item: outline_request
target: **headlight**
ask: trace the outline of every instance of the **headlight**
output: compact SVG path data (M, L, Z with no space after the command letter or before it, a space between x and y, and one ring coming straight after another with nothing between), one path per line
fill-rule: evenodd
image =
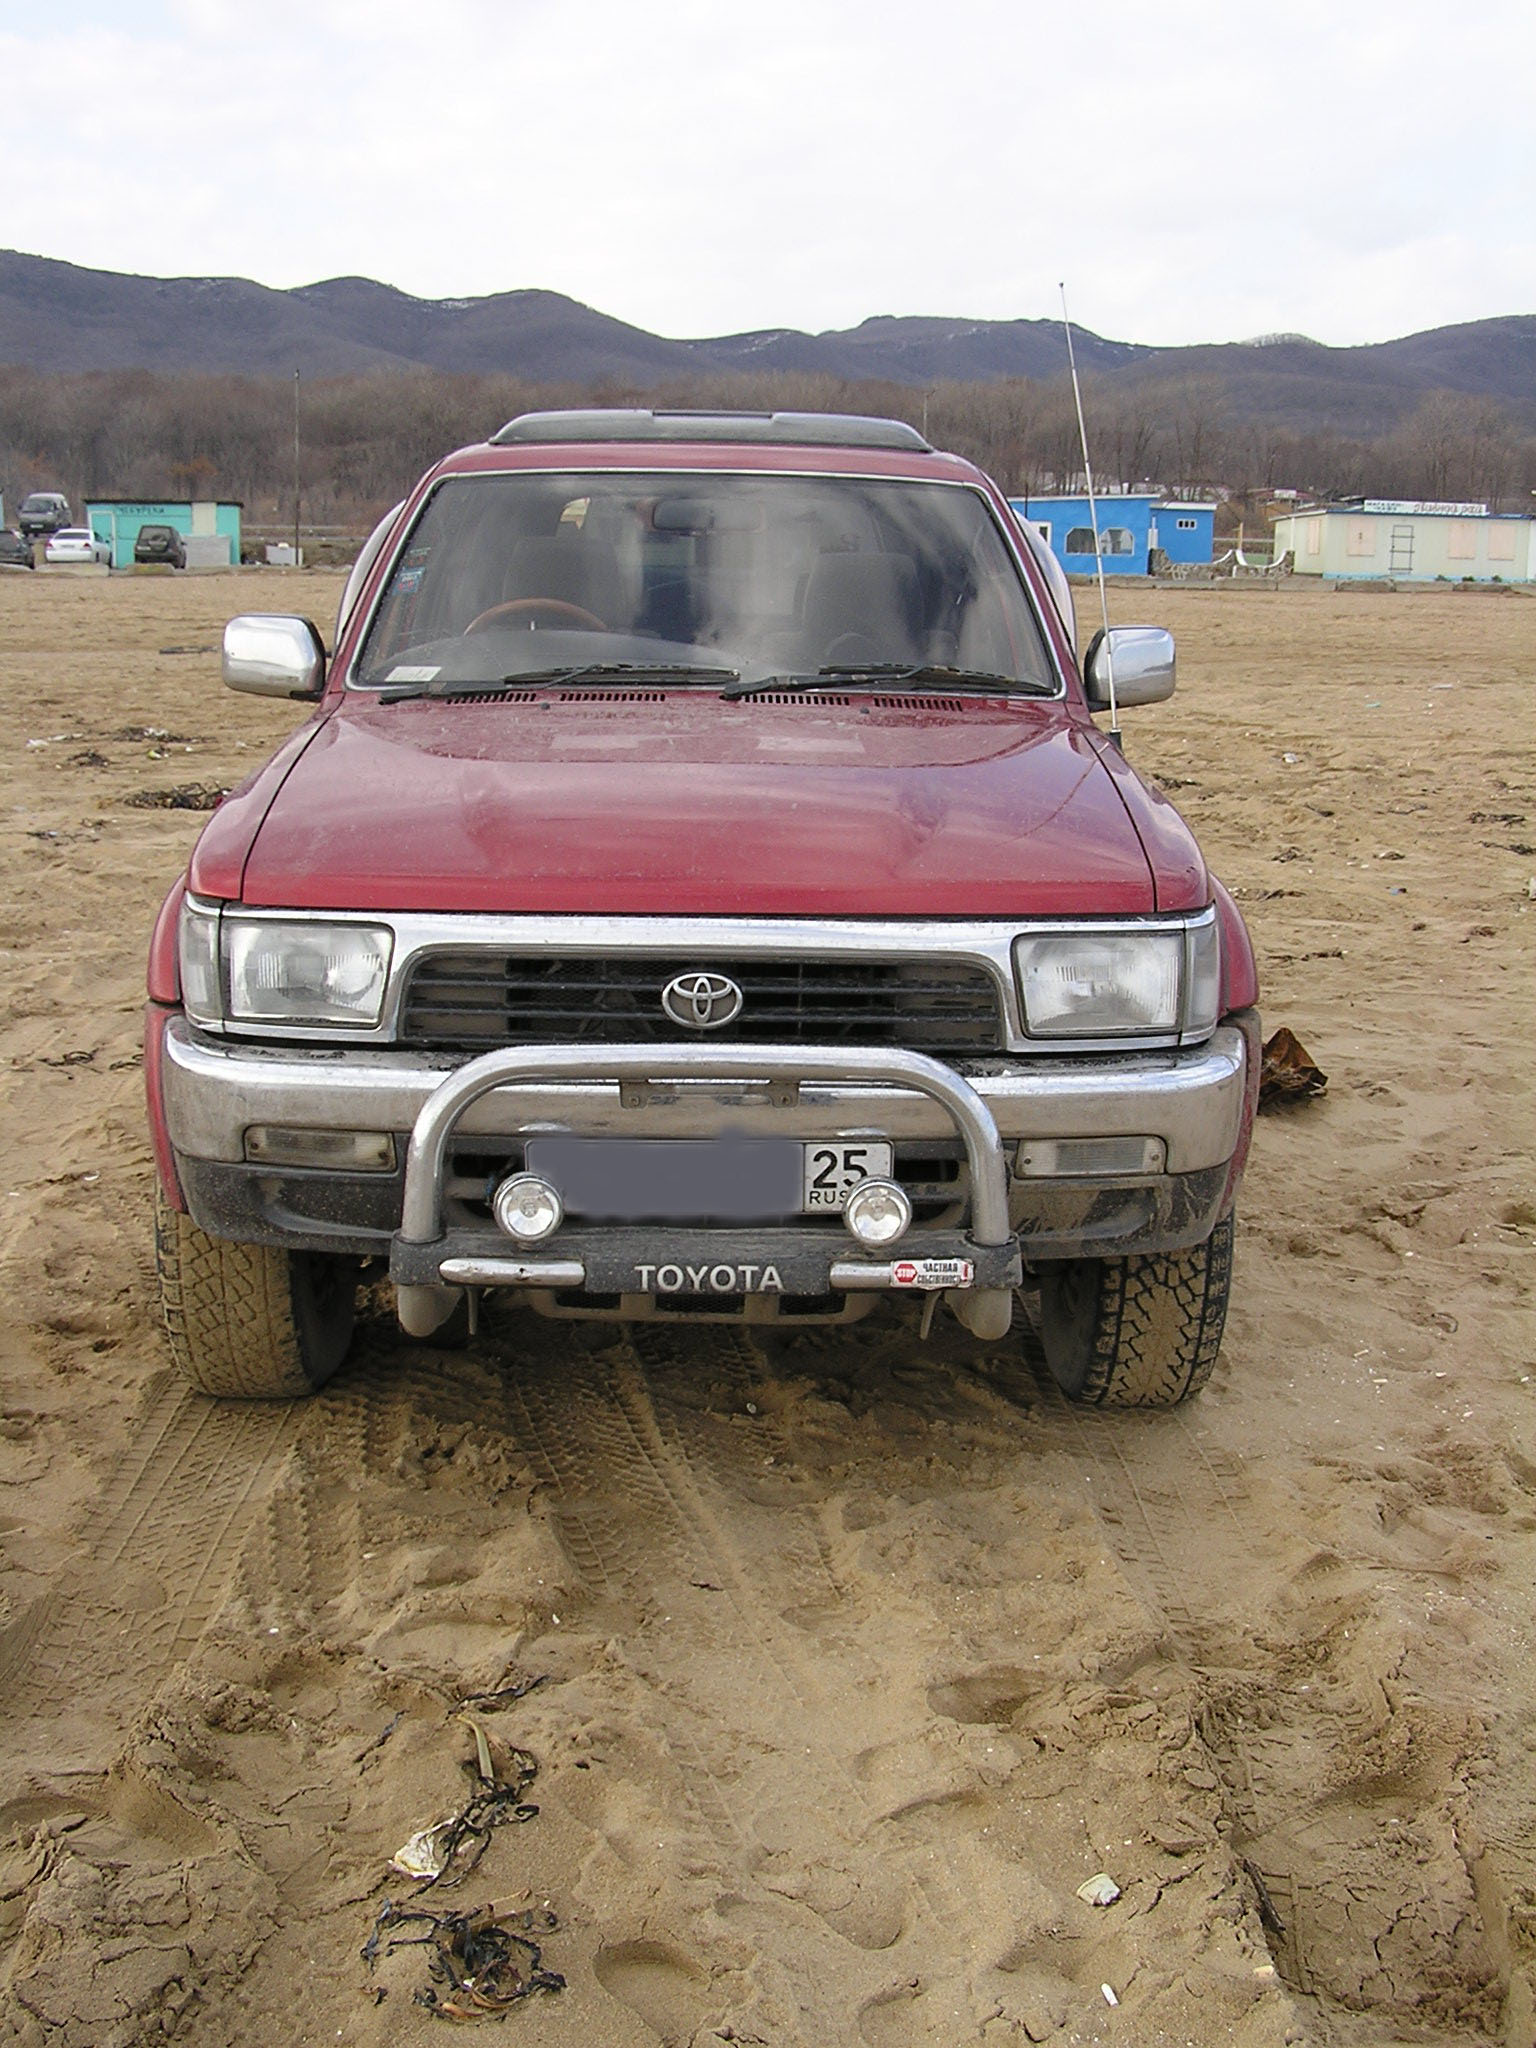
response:
M1027 1034L1033 1037L1085 1038L1138 1035L1207 1035L1216 1022L1220 990L1219 944L1213 916L1179 929L1153 931L1105 927L1022 935L1015 943L1015 957Z
M244 1022L330 1024L369 1027L377 1024L382 1010L393 938L388 928L308 922L262 921L225 917L222 926L230 1021Z

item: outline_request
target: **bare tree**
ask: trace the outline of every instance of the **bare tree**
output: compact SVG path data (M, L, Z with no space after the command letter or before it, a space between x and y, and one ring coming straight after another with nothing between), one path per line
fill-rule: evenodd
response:
M1015 494L1080 488L1082 461L1070 383L1064 378L932 383L926 390L883 382L849 382L822 374L743 372L679 379L646 394L615 383L598 394L576 382L536 385L510 376L444 375L422 370L313 381L305 386L306 499L315 522L363 530L446 448L484 437L517 411L595 401L866 412L908 419L938 445L971 456ZM1375 439L1275 418L1257 404L1244 416L1217 372L1171 380L1113 372L1089 377L1084 393L1095 469L1107 484L1264 493L1285 485L1335 497L1353 493L1504 501L1528 512L1536 479L1536 441L1527 418L1465 394L1430 392L1407 419ZM64 488L70 496L221 497L241 499L253 524L275 519L292 486L292 400L289 380L231 376L167 378L139 370L61 376L15 369L0 374L0 481L10 503L31 488Z

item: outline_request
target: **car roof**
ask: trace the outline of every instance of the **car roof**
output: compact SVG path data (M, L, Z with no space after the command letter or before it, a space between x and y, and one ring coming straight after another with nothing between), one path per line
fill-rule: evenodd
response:
M647 408L630 407L537 412L516 416L490 437L491 445L638 442L720 443L904 449L931 452L930 443L906 422L882 417L805 412Z
M595 409L522 415L507 423L489 441L454 451L435 466L430 478L527 470L575 472L601 470L755 471L800 474L855 475L983 484L982 473L963 458L937 451L908 423L853 415L797 413L687 412L640 408Z

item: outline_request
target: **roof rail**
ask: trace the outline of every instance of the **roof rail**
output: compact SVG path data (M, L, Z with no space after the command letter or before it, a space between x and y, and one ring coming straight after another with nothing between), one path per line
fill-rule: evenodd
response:
M906 422L883 418L825 413L727 411L636 408L592 409L527 413L513 418L490 438L492 445L539 443L634 442L768 443L931 452L931 444Z

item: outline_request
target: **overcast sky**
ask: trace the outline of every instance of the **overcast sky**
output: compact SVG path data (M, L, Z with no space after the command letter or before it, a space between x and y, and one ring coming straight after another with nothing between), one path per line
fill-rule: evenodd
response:
M771 0L153 0L12 9L0 43L8 166L0 243L90 266L163 275L243 275L278 287L361 273L433 299L546 286L671 337L783 325L826 330L886 312L993 318L1054 316L1065 277L1075 320L1114 338L1179 344L1294 329L1340 345L1536 306L1536 8L1531 0L1276 0L1270 6L1209 0Z

